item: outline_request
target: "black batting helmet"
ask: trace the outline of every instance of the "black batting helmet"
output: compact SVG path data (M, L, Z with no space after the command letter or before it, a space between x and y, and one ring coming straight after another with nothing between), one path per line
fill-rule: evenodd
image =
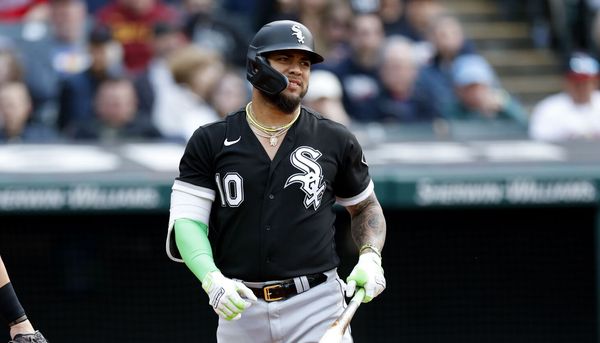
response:
M284 50L299 50L307 52L313 64L322 62L324 58L314 51L314 41L311 33L306 26L298 22L287 20L279 20L264 25L255 35L250 44L247 55L247 79L257 88L271 95L278 94L287 87L288 81L286 77L271 67L265 57L267 53Z

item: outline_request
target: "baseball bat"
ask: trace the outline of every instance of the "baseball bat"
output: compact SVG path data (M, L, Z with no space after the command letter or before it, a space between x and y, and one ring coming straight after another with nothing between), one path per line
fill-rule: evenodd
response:
M345 331L349 325L356 311L362 302L365 296L365 292L363 288L358 288L355 294L344 311L342 313L329 328L321 338L318 343L337 343L341 342Z

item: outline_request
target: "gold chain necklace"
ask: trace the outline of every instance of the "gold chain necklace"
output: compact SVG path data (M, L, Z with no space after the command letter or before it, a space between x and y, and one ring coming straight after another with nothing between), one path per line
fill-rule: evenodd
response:
M272 147L276 146L278 142L278 137L284 134L296 121L299 117L300 111L300 107L293 120L289 122L289 123L279 127L268 127L262 124L260 124L254 116L251 106L252 102L249 102L246 106L246 111L248 120L250 124L259 130L267 134L266 136L261 134L257 131L253 130L256 134L264 138L269 138L269 142Z
M274 134L270 135L262 133L260 130L256 129L251 125L251 128L254 133L259 136L264 138L268 138L271 146L274 147L277 145L278 141L278 137L286 133L289 129L289 127L282 130Z

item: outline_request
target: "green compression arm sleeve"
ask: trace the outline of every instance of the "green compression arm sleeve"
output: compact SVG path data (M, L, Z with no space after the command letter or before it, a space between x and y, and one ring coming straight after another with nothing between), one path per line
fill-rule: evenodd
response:
M218 271L213 259L212 251L208 236L208 226L201 222L188 219L177 219L174 224L176 245L184 262L193 273L201 282L208 273L214 271Z

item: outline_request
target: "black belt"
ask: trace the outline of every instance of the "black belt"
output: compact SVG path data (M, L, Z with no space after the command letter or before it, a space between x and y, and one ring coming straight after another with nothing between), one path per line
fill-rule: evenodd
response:
M262 287L252 287L247 285L258 298L270 302L284 300L298 294L303 292L320 284L327 280L327 276L321 272L316 274L306 275L309 287L302 291L298 292L294 279L290 279L271 284L266 285Z

